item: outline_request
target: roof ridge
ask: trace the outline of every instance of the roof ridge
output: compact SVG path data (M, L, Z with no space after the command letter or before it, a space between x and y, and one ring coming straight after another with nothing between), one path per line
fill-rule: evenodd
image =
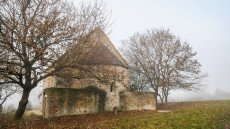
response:
M116 52L119 56L118 58L116 54L113 54L120 60L121 59L122 60L121 63L125 63L124 64L128 69L129 66L126 61L122 56L118 50L108 37L103 30L99 27L95 28L104 34L102 35L105 35L106 40L110 43ZM96 30L95 31L96 33ZM119 57L120 57L120 58L119 59Z

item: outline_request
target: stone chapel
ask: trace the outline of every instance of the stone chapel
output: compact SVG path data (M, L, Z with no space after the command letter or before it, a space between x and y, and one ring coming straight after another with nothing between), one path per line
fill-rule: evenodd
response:
M121 110L156 110L156 103L155 94L152 92L130 92L128 84L129 78L129 66L109 39L102 29L98 27L91 32L84 38L83 42L78 43L73 49L77 53L78 57L76 62L85 68L87 68L91 74L83 73L80 71L71 72L73 71L66 71L78 75L82 75L82 78L66 79L61 77L53 76L46 78L43 83L43 93L42 112L44 117L49 117L65 115L81 114L92 113L97 113L106 111ZM71 55L72 57L75 55Z

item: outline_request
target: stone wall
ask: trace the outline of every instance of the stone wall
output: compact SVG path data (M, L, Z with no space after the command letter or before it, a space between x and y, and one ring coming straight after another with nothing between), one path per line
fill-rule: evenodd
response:
M104 81L108 81L107 82L101 82L97 79L90 77L79 79L66 79L58 77L53 76L46 79L45 80L43 84L44 84L44 89L53 87L60 88L69 88L82 89L91 86L97 87L99 89L106 92L107 93L105 103L105 110L110 111L112 111L114 107L119 107L120 104L119 99L119 92L127 90L128 84L129 74L129 70L126 68L120 66L106 65L98 65L93 67L96 69L92 70L99 77ZM114 82L114 83L112 87L111 86L113 80Z
M152 92L129 92L125 91L127 92L121 92L120 95L120 106L122 110L155 110L156 108L156 103L155 94Z
M93 113L100 112L105 110L105 104L106 94L105 92L93 87L89 87L84 89L63 88L48 88L44 90L43 97L43 116L47 118L48 117L58 116L67 115L80 114Z
M51 76L47 77L47 78L43 80L43 89L49 88L52 87L56 87L56 83L57 77L55 76Z
M76 61L80 66L81 64L81 69L68 68L62 69L57 75L59 76L52 76L45 79L43 85L44 92L43 99L43 115L47 117L76 114L93 113L98 112L104 110L109 111L113 111L114 107L121 108L128 110L140 110L144 109L155 110L155 95L152 93L138 93L124 92L128 90L129 69L128 65L108 38L102 29L98 28L93 31L89 33L85 40L82 44L77 44L61 58L67 61L69 59L72 61Z
M91 72L105 82L101 82L93 76L90 76L82 77L82 79L67 79L59 77L53 76L44 79L43 84L43 89L54 87L62 87L77 88L77 89L81 88L85 88L89 86L97 86L98 88L103 90L107 92L111 92L110 91L109 83L105 83L113 81L115 82L114 91L119 92L127 89L128 85L129 74L129 70L126 68L120 66L106 65L95 65L97 66L93 66L93 68L89 68Z

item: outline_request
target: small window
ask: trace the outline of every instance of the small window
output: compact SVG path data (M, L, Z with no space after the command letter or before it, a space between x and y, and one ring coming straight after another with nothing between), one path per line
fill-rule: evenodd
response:
M113 92L115 83L116 82L112 82L110 86L110 92Z
M113 85L110 85L110 92L113 92Z

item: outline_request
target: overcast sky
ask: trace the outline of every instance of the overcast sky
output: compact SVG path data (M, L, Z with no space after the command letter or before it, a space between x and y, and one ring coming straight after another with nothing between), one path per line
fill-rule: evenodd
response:
M197 57L202 65L202 70L209 75L207 82L207 92L214 93L217 89L225 91L230 91L230 49L230 4L230 0L106 0L107 8L112 10L112 19L114 22L112 26L111 25L112 31L109 36L111 40L117 47L121 46L120 41L126 39L130 36L137 32L142 32L147 29L156 28L169 28L175 34L183 39L183 40L188 42L198 54Z

